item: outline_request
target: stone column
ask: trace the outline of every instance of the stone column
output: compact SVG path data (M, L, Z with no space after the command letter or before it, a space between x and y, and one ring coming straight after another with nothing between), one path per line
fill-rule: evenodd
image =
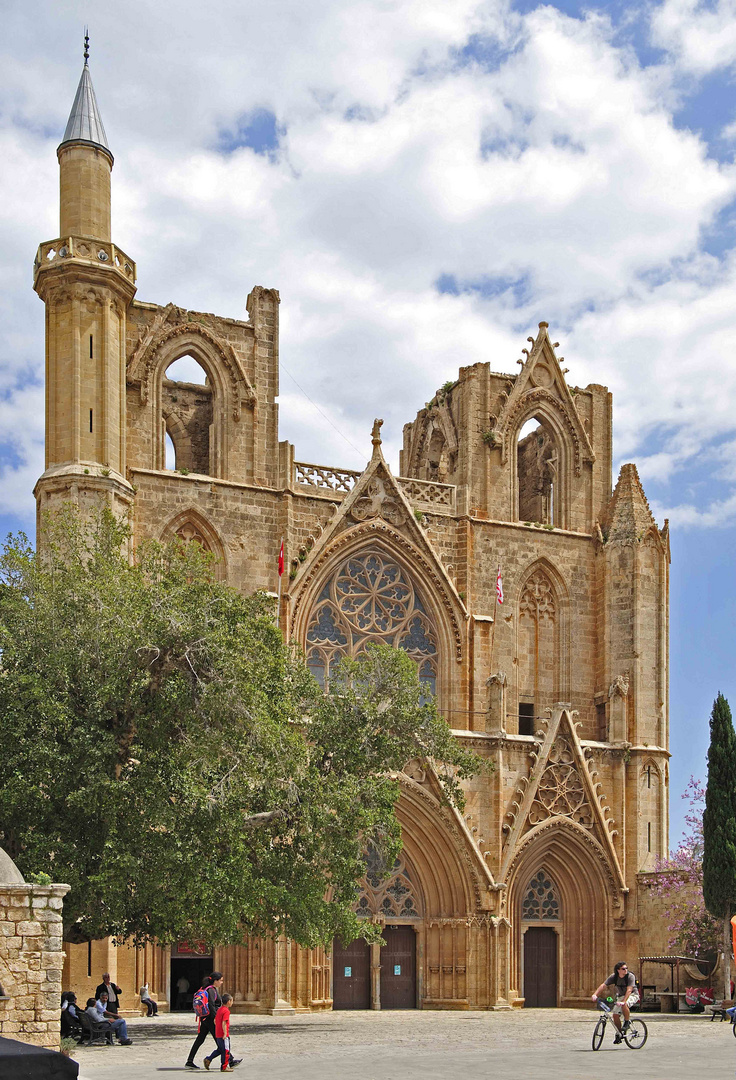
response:
M60 1034L60 1001L64 955L62 940L62 915L63 897L71 888L63 883L44 886L15 882L11 884L0 884L0 1028L0 1035L52 1049L58 1049Z

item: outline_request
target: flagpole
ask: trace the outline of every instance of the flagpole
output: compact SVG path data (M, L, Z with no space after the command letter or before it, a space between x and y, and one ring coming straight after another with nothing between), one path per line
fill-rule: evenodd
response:
M280 629L280 612L283 571L282 561L283 543L283 535L280 542L279 553L278 586L277 609L277 621L276 623L277 629Z
M493 659L495 636L496 620L498 609L498 580L500 573L500 563L497 569L497 575L494 588L495 596L494 617L493 615L492 631L490 657L490 669L489 676L493 676L494 672L493 665Z

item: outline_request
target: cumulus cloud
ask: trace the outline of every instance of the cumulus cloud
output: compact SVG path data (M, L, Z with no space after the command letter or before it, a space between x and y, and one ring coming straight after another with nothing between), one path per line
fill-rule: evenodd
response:
M154 5L133 0L125 7L101 4L93 32L92 75L114 155L114 238L138 262L140 299L245 317L245 295L255 282L279 288L282 298L280 433L296 443L297 458L356 468L369 456L371 419L383 415L387 453L397 466L402 426L461 365L489 360L494 370L514 370L520 345L542 317L562 343L572 383L606 382L615 392L616 448L620 457L642 456L642 476L670 485L714 439L724 446L736 433L733 410L736 368L729 349L736 268L732 252L718 260L703 253L703 235L736 195L734 166L714 161L700 137L672 123L672 83L686 48L675 29L709 13L667 0L653 14L652 31L672 59L645 69L600 14L574 19L547 5L521 15L503 0L278 0L268 6L219 0L205 9L191 0ZM1 370L8 386L42 378L42 311L27 282L34 247L57 232L56 150L81 67L74 31L85 20L82 2L42 3L43 19L18 2L10 5L2 50L6 85L0 121L0 150L8 166L0 177ZM28 509L42 432L27 420L28 400L20 391L9 396L1 419L17 450L2 478L6 502ZM249 143L249 123L266 116L272 144ZM708 504L692 504L699 523L710 523ZM724 507L732 476L722 471Z
M714 3L706 3L701 0L667 0L653 9L651 27L653 43L668 51L682 70L699 77L721 68L731 67L736 61L736 2L732 0L718 0Z

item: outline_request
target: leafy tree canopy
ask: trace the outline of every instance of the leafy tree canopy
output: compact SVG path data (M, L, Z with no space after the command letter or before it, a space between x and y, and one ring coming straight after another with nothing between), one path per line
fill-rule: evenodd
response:
M166 942L194 935L213 944L237 943L247 935L283 932L304 945L372 933L351 911L367 845L374 845L390 867L402 846L395 808L400 788L395 774L414 756L433 763L449 800L463 806L459 781L479 771L480 759L460 748L432 701L424 701L415 666L403 652L375 646L359 661L343 660L325 695L274 626L271 600L262 595L246 597L215 579L211 560L194 544L142 544L132 566L126 557L127 531L106 511L84 526L71 508L45 523L43 555L35 554L25 537L9 538L0 559L0 841L26 875L45 873L72 886L63 906L68 935L74 940L110 935Z

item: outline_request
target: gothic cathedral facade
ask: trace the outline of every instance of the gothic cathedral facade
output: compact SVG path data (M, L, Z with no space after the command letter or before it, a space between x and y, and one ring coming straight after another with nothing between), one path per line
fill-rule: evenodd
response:
M492 761L494 771L469 783L464 816L442 805L433 773L417 761L406 765L398 808L405 848L388 881L369 864L357 901L361 913L384 924L386 944L307 951L288 941L255 941L209 954L190 944L141 951L69 945L66 980L78 989L108 969L131 996L144 981L174 1009L180 976L211 964L223 971L238 1010L272 1012L342 1007L507 1008L514 1005L582 1005L616 958L642 955L642 874L668 851L668 533L652 517L634 465L624 465L612 490L612 397L604 386L570 387L543 322L515 375L494 372L487 362L465 367L405 426L399 476L384 461L378 421L373 430L373 457L362 472L304 463L278 434L279 294L274 288L253 287L243 321L137 300L135 263L112 240L110 210L112 161L86 64L60 148L60 236L38 248L34 285L46 308L46 461L35 489L39 515L68 500L83 506L101 500L131 519L135 539L183 537L213 552L221 577L240 590L276 592L279 537L287 553L279 621L287 637L300 643L315 678L327 685L333 660L378 639L408 651L458 739ZM174 377L183 356L205 373L198 383ZM502 568L503 604L497 604L497 567Z

